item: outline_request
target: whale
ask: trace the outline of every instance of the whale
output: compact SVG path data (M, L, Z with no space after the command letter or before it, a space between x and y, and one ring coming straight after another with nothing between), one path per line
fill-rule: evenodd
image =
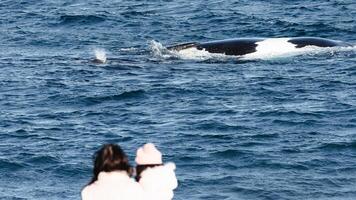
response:
M204 42L193 42L183 43L175 45L169 46L166 48L170 51L175 51L177 52L192 49L207 51L207 52L212 53L224 54L230 56L242 56L254 54L259 53L277 52L284 53L290 51L296 51L296 50L308 47L319 47L323 48L328 47L334 47L338 46L343 47L348 47L352 45L342 41L326 39L322 38L314 37L294 37L290 38L284 37L286 38L237 38Z

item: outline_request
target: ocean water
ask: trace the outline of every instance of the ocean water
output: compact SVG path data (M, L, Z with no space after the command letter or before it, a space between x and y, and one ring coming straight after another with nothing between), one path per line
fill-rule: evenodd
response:
M240 61L233 57L195 54L186 56L169 54L164 47L174 44L193 41L201 42L240 37L284 37L307 36L328 38L356 44L356 2L352 0L289 1L285 0L260 1L204 0L165 0L157 1L121 0L105 1L3 0L0 7L0 200L33 200L80 199L80 191L91 179L92 155L103 143L117 143L128 153L132 165L136 149L147 142L154 142L164 155L164 160L176 162L179 185L173 198L179 200L196 199L232 200L243 199L335 199L356 199L356 48L313 51L291 56ZM97 57L108 59L105 64L96 64L90 61Z

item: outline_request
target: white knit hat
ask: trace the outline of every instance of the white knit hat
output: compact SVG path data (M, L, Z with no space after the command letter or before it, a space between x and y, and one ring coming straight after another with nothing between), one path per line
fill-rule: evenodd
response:
M139 148L136 153L136 158L135 160L138 165L145 165L158 164L162 164L162 154L156 149L155 145L151 143L147 143L142 147Z

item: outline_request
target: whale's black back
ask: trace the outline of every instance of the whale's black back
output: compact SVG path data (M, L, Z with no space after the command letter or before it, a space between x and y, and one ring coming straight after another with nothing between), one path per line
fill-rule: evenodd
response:
M293 38L287 41L289 42L296 45L296 48L302 48L306 46L310 46L325 47L331 47L338 46L342 45L341 42L333 40L323 39L324 38L306 37L296 37L298 38Z
M238 39L224 40L209 42L196 44L197 49L201 50L205 50L211 53L221 53L227 55L243 55L251 53L256 52L256 48L257 46L256 42L262 41L264 39L255 38L247 39L241 38L243 39Z
M168 50L178 51L186 49L193 47L196 47L198 43L194 42L187 42L189 43L184 43L171 46L167 47Z

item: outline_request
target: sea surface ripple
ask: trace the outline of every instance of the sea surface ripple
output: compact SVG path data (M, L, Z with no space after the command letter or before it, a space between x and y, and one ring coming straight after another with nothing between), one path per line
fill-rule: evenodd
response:
M17 1L3 0L0 4L0 137L0 200L80 199L80 191L91 179L92 155L102 144L110 142L120 144L128 154L133 165L136 148L147 142L154 142L163 153L165 161L176 162L179 182L174 199L224 199L228 200L245 199L292 199L356 199L356 49L301 55L287 58L238 62L233 59L216 58L196 60L165 56L155 50L158 44L163 46L190 41L204 41L242 37L284 37L307 36L330 38L356 44L356 4L355 0L299 1L275 0L269 1L195 0L159 1L119 0L71 1L35 0ZM108 60L105 64L91 63L96 49L105 50Z

